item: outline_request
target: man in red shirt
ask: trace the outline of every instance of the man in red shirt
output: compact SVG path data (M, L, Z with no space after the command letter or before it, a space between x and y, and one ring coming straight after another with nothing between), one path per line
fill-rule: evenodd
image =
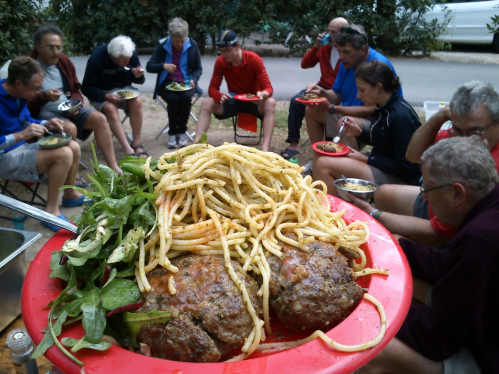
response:
M313 45L304 55L301 62L301 67L304 69L313 68L319 63L321 75L319 82L310 84L291 98L290 103L288 119L288 137L286 141L290 145L280 153L284 158L289 159L299 153L299 148L300 130L305 113L305 105L295 100L303 96L306 91L317 85L325 89L329 89L333 86L340 64L339 53L335 45L335 39L341 28L349 26L348 21L344 18L338 17L331 20L328 26L328 33L319 33Z
M194 143L200 140L202 134L206 132L210 124L210 118L213 113L217 119L229 118L241 112L252 114L263 119L263 136L262 151L270 151L271 140L274 124L275 101L272 97L273 89L271 84L262 59L256 53L242 49L236 33L231 30L226 30L221 33L217 43L221 55L216 60L208 92L209 96L203 100L195 137ZM253 102L239 101L232 97L237 94L255 94L260 100ZM220 88L223 78L225 78L229 93L221 93Z

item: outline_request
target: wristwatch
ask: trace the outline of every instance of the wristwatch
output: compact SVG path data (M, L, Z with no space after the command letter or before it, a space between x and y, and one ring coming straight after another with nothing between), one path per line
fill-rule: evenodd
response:
M335 104L331 104L330 108L328 109L328 113L331 114L332 114L336 111L335 110L336 105Z

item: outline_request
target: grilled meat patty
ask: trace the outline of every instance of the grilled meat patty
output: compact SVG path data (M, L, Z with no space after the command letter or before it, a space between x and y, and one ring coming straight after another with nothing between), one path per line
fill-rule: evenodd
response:
M270 292L270 305L282 324L288 328L302 331L320 329L329 329L340 322L349 315L362 298L363 292L362 288L355 283L350 265L350 260L337 250L337 248L327 243L316 241L308 245L310 250L306 252L297 249L286 244L282 247L283 255L281 259L272 255L268 258L271 269Z
M171 296L168 290L168 275L162 270L152 272L148 277L153 291L145 295L145 302L139 311L169 310L178 316L166 324L152 324L143 327L138 336L138 341L149 346L152 356L181 361L202 362L218 361L225 358L233 351L240 348L253 328L253 323L244 303L241 294L229 276L222 257L212 256L186 255L172 262L180 269L178 273L174 274L176 294ZM244 280L247 291L257 312L261 314L261 298L256 296L258 288L257 282L251 277L243 273L239 265L233 261L234 268L240 279Z

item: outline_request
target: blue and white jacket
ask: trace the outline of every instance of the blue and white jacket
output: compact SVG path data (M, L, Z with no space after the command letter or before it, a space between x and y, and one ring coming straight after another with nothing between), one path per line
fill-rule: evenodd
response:
M163 69L163 64L168 63L172 63L172 42L170 37L166 37L159 40L159 43L146 66L146 70L150 73L158 73L156 84L153 97L155 99L160 88L164 83L169 81L168 77L169 72ZM192 39L187 37L184 43L181 54L179 63L179 67L185 79L193 80L197 87L197 83L202 73L201 59L199 49L196 42Z

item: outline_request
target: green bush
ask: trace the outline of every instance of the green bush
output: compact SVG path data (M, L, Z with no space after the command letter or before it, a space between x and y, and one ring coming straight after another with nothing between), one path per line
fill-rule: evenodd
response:
M38 0L0 0L0 28L3 32L0 32L0 46L2 53L0 60L0 65L16 56L28 53L31 49L32 43L32 34L39 24L40 13Z

